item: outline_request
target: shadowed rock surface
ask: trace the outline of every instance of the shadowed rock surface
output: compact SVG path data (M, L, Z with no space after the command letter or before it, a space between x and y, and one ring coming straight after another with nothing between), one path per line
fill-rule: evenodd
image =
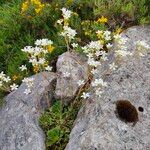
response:
M5 98L6 100L6 104L0 111L0 150L45 150L45 137L43 133L43 132L39 126L38 120L40 113L49 105L47 104L51 102L53 93L52 94L53 89L53 85L56 79L56 75L53 73L44 72L31 77L35 79L32 91L32 93L28 95L24 94L24 90L27 88L24 82L21 86L15 91L11 93Z
M71 101L75 96L79 88L78 84L76 83L80 80L85 80L85 82L88 78L88 66L85 58L76 53L71 52L67 52L59 56L57 63L57 72L59 75L57 80L56 87L55 95L56 99L60 99L66 103L67 102ZM69 73L69 75L67 76L64 75L67 73Z
M115 71L105 76L105 81L107 81L108 85L103 94L101 98L95 98L94 92L92 99L86 101L85 106L80 110L73 129L70 135L70 139L68 144L65 150L132 150L150 150L150 53L143 57L139 59L134 57L127 58L122 61L120 67ZM127 100L131 102L134 107L138 110L138 107L142 107L145 110L142 112L138 111L138 114L139 120L134 127L132 123L126 123L119 119L115 113L116 109L116 100ZM149 45L150 41L150 26L144 27L136 27L136 26L128 29L122 33L122 36L128 38L127 44L128 50L135 50L134 42L138 40L145 40ZM101 68L99 68L99 74L101 77ZM107 64L103 65L107 67Z

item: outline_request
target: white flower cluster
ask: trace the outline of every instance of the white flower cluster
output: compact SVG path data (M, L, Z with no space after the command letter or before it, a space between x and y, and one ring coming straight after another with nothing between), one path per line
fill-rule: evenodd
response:
M140 55L139 56L143 57L146 53L149 49L150 51L150 46L144 41L138 41L135 43L137 50L136 48L136 52Z
M102 92L103 94L103 90L106 86L107 88L107 82L104 82L103 79L99 78L100 79L95 79L91 84L93 88L94 86L95 90L95 94L99 97L101 97Z
M110 41L112 39L111 36L111 32L107 30L105 32L104 30L103 36L105 40L106 41Z
M93 88L94 87L99 87L97 86L102 87L107 87L107 83L102 80L104 79L98 78L100 79L95 79L92 83Z
M63 30L64 28L63 32L60 33L61 36L66 37L70 40L74 39L74 38L77 33L75 30L68 26L63 26Z
M27 85L27 89L25 89L24 93L27 95L31 93L31 89L33 86L34 82L34 78L25 78L21 81L23 82Z
M40 47L35 47L27 46L23 49L22 50L22 51L28 53L29 55L29 62L32 63L33 66L38 65L44 65L45 61L46 62L45 58L39 58L39 56L42 56L48 53L48 51Z
M18 87L19 86L14 83L11 85L9 86L11 87L8 86L11 81L10 77L8 76L5 75L7 74L4 74L3 70L0 74L0 87L2 90L9 91L11 90L12 91L16 90Z
M115 36L114 34L114 39L117 44L117 49L115 51L116 56L119 57L117 56L124 57L125 57L129 55L130 57L132 54L132 53L128 51L127 50L126 44L127 40L126 38L121 37L121 35L120 34L116 34Z
M22 49L21 50L26 53L28 54L29 58L29 62L32 63L33 67L38 66L40 66L40 68L43 68L48 71L51 71L51 67L47 66L43 66L46 64L46 58L45 60L46 54L48 54L49 53L48 46L52 47L53 42L51 40L45 39L39 39L35 41L35 45L36 45L35 47L29 46L27 46ZM26 66L23 65L20 67L21 71L27 70Z
M5 75L7 74L4 74L3 70L0 74L0 88L3 88L4 85L11 81L10 77L8 76Z
M97 67L101 65L101 61L100 63L99 58L101 58L101 60L106 61L107 59L107 54L103 49L103 44L99 41L91 41L90 43L83 47L82 48L83 52L87 55L88 59L88 63L90 66Z
M69 26L69 22L68 21L71 16L73 12L65 8L63 8L61 9L62 13L63 19L61 19L57 20L57 23L63 26L63 28L62 32L59 34L65 38L65 41L67 45L67 48L70 48L68 47L72 39L73 40L74 39L77 33L76 30L75 30L70 27Z
M99 30L96 32L98 37L100 38L98 39L105 40L103 41L108 42L112 40L112 36L110 31L106 30L105 31L101 30Z
M61 9L62 13L63 16L65 20L66 18L66 20L70 18L72 13L71 11L63 7L63 8Z
M82 48L84 53L88 55L93 56L94 53L98 51L101 51L99 50L103 48L103 46L100 41L91 41L90 43L83 47Z
M54 42L48 39L38 39L35 41L35 45L40 46L46 46L54 44L52 43Z
M11 81L10 77L8 76L5 75L7 74L4 74L3 70L0 74L0 86L4 85L3 84L3 83L7 83Z

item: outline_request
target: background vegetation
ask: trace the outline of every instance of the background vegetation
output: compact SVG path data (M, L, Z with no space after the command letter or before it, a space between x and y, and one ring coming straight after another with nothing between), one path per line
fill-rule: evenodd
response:
M6 1L1 1L0 4L0 71L4 70L8 75L13 76L20 73L18 67L26 62L26 57L21 51L22 48L27 45L33 45L34 41L39 38L49 38L54 41L56 47L54 52L50 55L50 60L52 60L60 54L65 51L65 47L63 47L63 41L57 37L58 30L56 27L56 22L61 16L60 8L65 7L71 9L76 12L76 16L72 21L72 26L81 34L78 36L83 38L85 42L88 40L87 31L93 29L88 29L91 27L92 21L102 16L102 15L108 18L108 24L109 28L113 30L116 27L120 27L125 28L129 26L140 24L149 24L150 18L148 0L51 0L45 0L46 4L41 12L37 14L32 12L30 8L28 9L26 14L22 14L21 11L23 0L10 0ZM81 23L85 21L90 20L87 24ZM86 35L84 34L86 29Z

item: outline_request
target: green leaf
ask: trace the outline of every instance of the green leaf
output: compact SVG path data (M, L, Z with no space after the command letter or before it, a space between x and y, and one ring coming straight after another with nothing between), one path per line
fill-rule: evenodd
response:
M59 141L62 136L61 132L60 127L57 127L53 128L47 132L48 139L47 144L48 146L52 146L54 144Z

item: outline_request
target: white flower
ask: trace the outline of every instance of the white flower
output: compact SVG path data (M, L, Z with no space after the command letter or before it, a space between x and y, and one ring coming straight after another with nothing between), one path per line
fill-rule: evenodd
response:
M120 34L116 34L115 36L114 34L114 39L117 41L121 39L122 38Z
M92 82L92 86L95 87L100 86L107 87L107 82L104 82L103 79L99 78L101 79L94 79L96 80Z
M7 77L3 78L3 82L4 81L7 83L12 80L10 78L8 75Z
M27 88L29 89L25 89L24 94L28 95L29 94L31 93L31 89Z
M77 83L79 86L84 85L85 80L84 82L84 80L79 80Z
M127 38L124 38L122 37L117 41L119 45L125 45L127 41Z
M26 83L26 84L29 88L33 86L34 82L35 79L33 78L25 78L21 81L25 83Z
M42 53L44 49L36 46L34 49L34 51L33 55L36 56L37 56Z
M149 49L150 47L145 41L137 41L136 44L138 47L142 47L146 49Z
M87 54L87 56L90 52L90 51L87 45L83 47L82 48L83 52Z
M103 34L106 36L110 36L111 34L111 32L107 30L106 31L105 30Z
M92 58L89 58L87 63L91 66L97 67L101 65L102 64L98 61L96 61Z
M108 60L107 56L106 55L102 55L101 59L104 61Z
M46 69L44 70L51 71L52 71L52 67L48 66L44 68Z
M102 54L101 59L104 61L108 60L107 55L108 54L104 51L102 51Z
M100 51L96 51L95 54L97 57L101 55L103 53Z
M76 30L69 28L71 27L66 26L62 27L64 28L64 31L60 33L60 35L65 37L66 35L71 41L71 39L75 39L74 38L77 33Z
M115 65L114 61L113 63L109 65L110 69L112 70L116 70L117 66L118 65Z
M133 54L131 52L123 50L119 50L115 51L115 52L117 56L121 56L124 57L128 55L131 56Z
M70 77L70 73L69 72L65 72L64 74L63 72L63 77Z
M33 66L38 64L38 63L37 59L33 57L32 59L32 56L29 60L30 64L31 62Z
M18 89L18 84L17 86L14 82L11 86L10 84L11 91L13 91Z
M90 94L88 93L83 92L81 97L85 99L90 97Z
M77 43L73 43L71 44L73 48L77 48L78 46L78 44Z
M111 35L110 37L111 33L110 31L104 31L103 36L104 34L104 38L106 41L110 41L111 39Z
M2 81L5 77L5 75L3 71L0 73L0 78Z
M98 70L96 69L92 69L91 72L93 74L97 74L98 72Z
M35 45L40 46L45 46L52 45L54 43L50 40L46 39L38 39L35 41Z
M101 41L92 41L88 44L88 48L93 49L99 50L103 48L103 45L99 42Z
M112 48L113 44L108 43L107 45L106 43L106 47L109 49Z
M22 71L27 70L27 69L26 65L23 65L18 68Z
M45 61L46 62L45 58L39 58L38 64L44 65Z
M57 23L61 25L63 21L63 19L59 19L58 21L57 19Z
M89 59L94 59L93 56L93 54L92 53L88 53L87 56Z
M103 91L99 88L97 88L95 92L95 94L99 97L101 97L101 94L105 91Z
M29 53L31 54L34 53L34 48L31 46L27 46L25 47L22 49L20 49L24 52Z
M69 10L63 7L61 10L62 12L62 16L63 14L64 19L69 19L71 16L72 12Z
M4 74L3 70L0 74L0 78L1 82L6 82L7 83L12 80L10 78L9 76L6 76L6 74Z

